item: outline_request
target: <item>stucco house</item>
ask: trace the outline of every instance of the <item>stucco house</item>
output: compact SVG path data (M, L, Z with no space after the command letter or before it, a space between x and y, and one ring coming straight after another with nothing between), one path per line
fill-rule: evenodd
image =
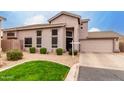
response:
M10 39L8 40L13 39L20 40L23 42L22 45L24 50L28 50L30 46L31 47L36 47L37 50L42 47L46 47L49 52L53 51L57 48L62 48L66 51L67 51L72 48L71 41L72 43L72 39L75 42L80 42L80 44L76 44L74 45L74 49L79 51L82 52L115 52L119 51L119 43L118 45L119 34L111 31L103 32L88 32L88 22L91 20L87 19L81 19L81 16L68 12L62 11L48 20L49 23L47 24L40 24L30 25L19 27L4 29L3 39L5 40Z

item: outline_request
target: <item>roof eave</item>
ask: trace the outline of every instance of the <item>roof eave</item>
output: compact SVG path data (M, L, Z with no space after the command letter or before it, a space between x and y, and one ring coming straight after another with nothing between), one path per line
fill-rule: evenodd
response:
M62 24L64 25L55 25L43 27L38 27L26 28L13 28L7 29L3 29L4 33L6 30L7 32L10 31L18 31L27 30L40 29L53 28L59 27L63 27L67 24Z
M80 19L81 17L81 16L67 12L63 11L59 13L54 16L47 21L50 22L57 18L58 17L62 15L66 15Z

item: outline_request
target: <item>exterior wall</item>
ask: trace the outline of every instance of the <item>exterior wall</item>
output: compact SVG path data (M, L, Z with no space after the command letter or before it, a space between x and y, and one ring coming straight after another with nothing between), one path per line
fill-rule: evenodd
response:
M114 39L114 52L120 52L119 45L119 39Z
M65 34L66 30L65 32L65 27L61 28L59 28L58 33L58 48L64 48L62 49L66 50L66 32Z
M18 31L17 36L18 34L18 39L23 41L23 48L24 50L28 50L30 48L25 48L24 45L25 42L24 41L25 38L32 38L32 47L36 47L36 30L29 30L31 31L27 30L29 31Z
M27 38L32 38L32 47L35 47L39 50L39 48L36 47L36 43L36 37L37 39L36 32L38 30L26 30L24 31L18 31L16 32L17 36L18 39L23 41L23 49L27 51L29 50L29 48L25 48L24 45L24 39ZM53 49L52 46L52 28L47 28L49 29L41 29L42 33L42 47L48 48L46 49L50 52L56 49L57 48ZM65 32L65 27L59 27L61 28L56 28L54 29L58 29L58 48L63 48L65 50L66 49L65 42L66 44L65 38L66 40L65 35L66 37ZM7 38L7 33L4 33L4 40L8 39Z
M105 52L109 53L113 52L113 47L114 49L113 45L114 47L113 40L114 39L92 39L90 40L82 40L81 43L81 52L101 52L105 53L103 52L107 53Z
M78 22L78 18L75 18L70 16L64 15L62 15L60 16L52 21L51 20L51 24L64 23L66 23L66 27L74 27L74 40L75 42L79 42L79 36L80 26ZM75 45L74 48L77 50L79 50L79 45Z
M88 36L88 22L85 22L84 24L83 22L81 26L82 28L79 33L80 33L79 36L80 39L86 39Z

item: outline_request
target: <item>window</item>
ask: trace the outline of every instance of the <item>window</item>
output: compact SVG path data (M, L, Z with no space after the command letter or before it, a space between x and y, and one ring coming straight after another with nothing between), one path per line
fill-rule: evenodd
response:
M41 47L41 40L42 42L41 38L42 37L37 37L37 47Z
M7 33L7 36L15 36L15 33L14 32L12 33L13 32L9 33L11 32Z
M52 31L52 35L57 35L58 33L57 34L57 29L53 29Z
M52 32L52 48L57 48L58 36L57 38L58 32L58 30L57 29L53 29Z
M67 30L66 36L68 36L72 37L72 32L68 31Z
M37 41L36 47L40 47L39 48L43 46L41 46L42 42L42 32L43 31L39 30L37 32L36 43Z
M52 37L52 48L57 48L57 37Z
M42 36L42 31L41 30L37 30L37 36Z
M25 47L32 47L32 38L25 38Z

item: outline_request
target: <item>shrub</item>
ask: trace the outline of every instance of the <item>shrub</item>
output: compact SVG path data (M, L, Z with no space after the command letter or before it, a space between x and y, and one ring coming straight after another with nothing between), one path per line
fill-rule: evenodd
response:
M63 55L63 49L61 48L57 48L56 51L57 55Z
M32 48L29 48L30 53L35 53L36 52L35 47L30 47Z
M72 49L70 49L68 53L70 54L68 55L72 55ZM77 55L78 53L78 51L76 50L74 50L74 55Z
M16 60L22 59L23 55L24 54L20 51L16 49L11 49L13 50L9 50L6 55L7 55L7 60L17 61Z
M45 48L40 48L40 54L46 54L47 53L47 49Z

